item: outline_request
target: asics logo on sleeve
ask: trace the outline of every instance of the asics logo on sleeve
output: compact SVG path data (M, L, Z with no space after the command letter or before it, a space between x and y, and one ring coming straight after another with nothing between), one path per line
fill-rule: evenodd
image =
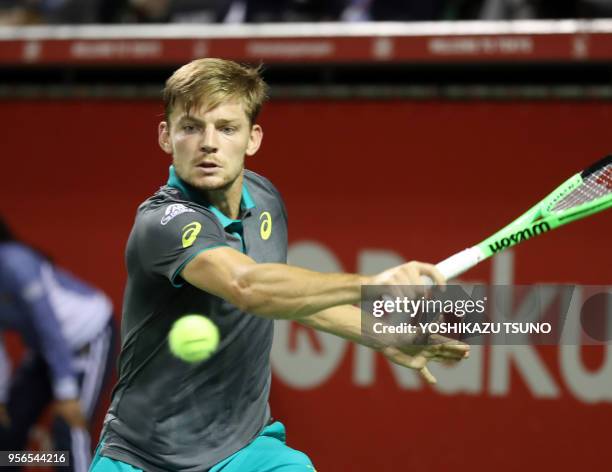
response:
M271 234L272 230L272 220L271 215L267 210L260 215L261 226L260 224L260 235L263 240L268 240Z
M182 244L183 248L187 248L192 246L201 230L201 224L198 222L192 222L182 228L183 233L182 236Z

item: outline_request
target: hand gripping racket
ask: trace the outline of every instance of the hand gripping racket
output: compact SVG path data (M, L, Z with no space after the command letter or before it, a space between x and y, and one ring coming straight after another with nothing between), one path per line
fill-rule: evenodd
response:
M448 280L463 273L484 260L517 244L572 222L600 212L612 206L612 155L600 160L568 179L551 193L519 217L506 226L478 244L453 255L437 264L436 266ZM423 277L423 282L429 285L433 282L427 277Z

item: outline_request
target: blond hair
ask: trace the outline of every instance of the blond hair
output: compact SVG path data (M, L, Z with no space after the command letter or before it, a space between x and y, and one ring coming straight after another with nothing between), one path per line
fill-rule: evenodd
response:
M254 123L260 111L267 94L267 86L260 74L261 66L255 68L239 64L233 61L213 58L205 58L192 61L177 69L167 81L163 93L163 97L165 109L165 119L169 122L169 118L177 103L181 104L187 113L194 107L204 104L210 109L214 108L223 102L236 99L242 101L251 124Z

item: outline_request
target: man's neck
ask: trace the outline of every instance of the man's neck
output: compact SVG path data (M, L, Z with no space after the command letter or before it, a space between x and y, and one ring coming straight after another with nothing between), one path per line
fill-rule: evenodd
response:
M240 215L240 206L242 195L242 188L243 178L241 174L228 188L218 190L206 191L207 200L226 216L231 219L238 219Z

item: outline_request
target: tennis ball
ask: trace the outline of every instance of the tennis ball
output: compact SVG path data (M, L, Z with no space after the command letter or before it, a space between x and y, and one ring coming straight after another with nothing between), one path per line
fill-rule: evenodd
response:
M175 321L168 335L169 348L173 355L188 363L194 363L202 361L210 357L216 349L218 345L220 337L218 327L208 318L204 316L195 314L190 314L181 317Z

